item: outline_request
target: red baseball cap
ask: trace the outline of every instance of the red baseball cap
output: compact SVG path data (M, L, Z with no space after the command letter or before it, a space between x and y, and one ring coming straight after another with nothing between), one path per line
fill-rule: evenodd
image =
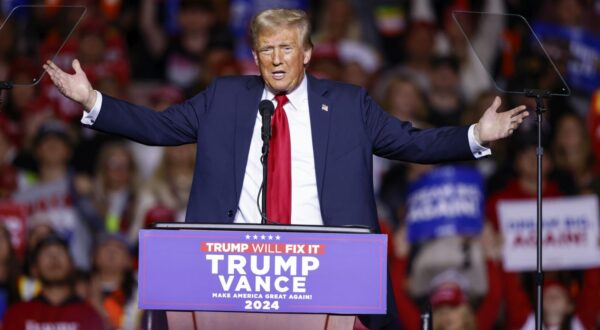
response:
M466 302L467 298L462 290L458 285L452 284L444 284L437 287L432 293L430 297L430 303L432 307L444 305L458 306Z

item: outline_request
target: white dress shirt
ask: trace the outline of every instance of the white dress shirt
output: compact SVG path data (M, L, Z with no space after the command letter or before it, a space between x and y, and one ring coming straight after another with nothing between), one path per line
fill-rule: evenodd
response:
M307 80L305 76L299 86L293 91L287 95L289 102L284 105L290 131L291 155L292 198L291 223L299 225L323 225L318 196L314 158L308 98ZM257 112L240 199L234 223L261 223L261 217L257 207L257 196L262 180L262 166L260 162L262 143L261 134L262 118L257 108ZM468 129L468 139L470 148L475 158L480 158L491 154L491 150L477 143L474 136L474 124ZM99 114L102 103L102 94L97 92L96 104L88 113L84 112L81 120L83 124L92 125ZM270 100L277 105L272 92L265 88L261 100Z
M312 139L307 87L307 80L305 77L299 86L286 96L289 101L283 106L287 117L290 133L291 157L291 182L292 186L291 211L291 223L305 225L323 225L318 196ZM241 195L235 220L236 223L259 223L261 219L257 206L257 196L262 180L262 165L260 161L262 142L261 136L262 116L257 112L242 189ZM263 92L261 100L271 100L276 108L275 95L265 88Z

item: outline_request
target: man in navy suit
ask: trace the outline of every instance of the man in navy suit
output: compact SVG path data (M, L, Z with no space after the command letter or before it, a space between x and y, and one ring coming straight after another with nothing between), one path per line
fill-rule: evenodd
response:
M277 107L273 121L275 154L282 155L273 164L276 169L272 180L281 185L274 188L278 193L274 205L281 207L269 216L272 220L286 223L335 226L346 225L362 225L378 229L372 181L372 155L413 162L430 163L477 158L490 154L487 143L511 135L527 114L522 106L498 114L499 98L488 108L478 123L467 127L453 127L419 130L388 115L361 88L337 82L317 79L305 73L305 68L310 61L312 49L309 21L305 13L299 10L271 9L258 14L252 21L253 54L261 75L215 79L207 89L181 104L175 105L163 112L157 112L103 95L93 89L77 61L73 62L74 74L67 74L50 61L44 67L54 83L64 95L83 105L85 112L81 122L97 130L120 135L149 145L175 145L197 142L196 168L186 217L187 221L214 222L259 223L261 219L256 202L262 180L261 149L261 117L257 109L261 100L271 100ZM378 327L376 320L369 320L370 326ZM393 314L395 308L389 306L388 311Z

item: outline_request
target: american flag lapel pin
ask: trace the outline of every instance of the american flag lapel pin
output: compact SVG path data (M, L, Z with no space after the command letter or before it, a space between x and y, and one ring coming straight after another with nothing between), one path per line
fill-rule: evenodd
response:
M322 104L321 110L325 112L328 112L329 108L328 105L324 104Z

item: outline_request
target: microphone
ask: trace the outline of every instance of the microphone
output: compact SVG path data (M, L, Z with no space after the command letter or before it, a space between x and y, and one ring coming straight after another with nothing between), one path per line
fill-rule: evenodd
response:
M261 135L263 142L270 140L271 134L271 118L274 112L274 107L273 103L269 100L262 100L259 105L259 111L262 117L262 124Z
M267 224L267 200L266 195L268 175L268 165L269 143L271 136L271 118L275 110L273 103L269 100L264 100L259 103L259 111L262 117L262 122L261 135L263 143L261 155L261 161L263 169L263 180L259 192L259 196L257 196L257 204L259 211L261 214L261 224ZM261 197L261 203L259 204L258 198Z

